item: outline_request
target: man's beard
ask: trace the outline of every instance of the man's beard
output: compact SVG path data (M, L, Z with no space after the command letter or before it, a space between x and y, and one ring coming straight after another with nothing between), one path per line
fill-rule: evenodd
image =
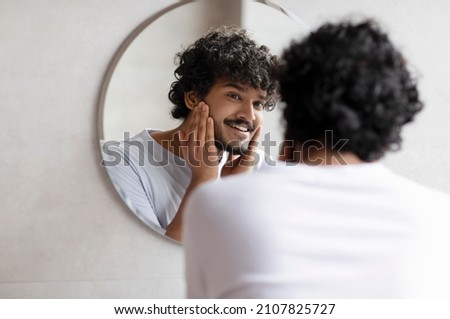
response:
M247 151L249 143L247 141L241 144L239 141L232 141L226 144L221 140L216 139L215 141L215 145L219 151L224 151L228 152L233 155L242 155ZM237 143L232 143L235 142Z
M249 141L242 142L239 140L233 140L226 143L224 141L222 135L218 132L216 128L220 127L214 123L214 127L215 145L219 151L224 151L228 152L233 155L243 155L247 150L249 145ZM241 125L245 124L248 128L250 133L254 131L254 127L252 123L241 120L225 120L224 123L227 124L232 124Z

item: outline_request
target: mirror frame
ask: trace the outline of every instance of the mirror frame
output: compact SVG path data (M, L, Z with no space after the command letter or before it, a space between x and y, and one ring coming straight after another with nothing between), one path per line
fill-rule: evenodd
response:
M173 10L198 0L184 0L171 5L160 10L146 19L135 28L125 39L114 54L112 59L108 65L106 72L103 78L97 103L98 112L97 113L97 141L102 141L104 138L104 122L105 101L111 79L117 66L123 55L139 34L145 30L148 26L160 17Z

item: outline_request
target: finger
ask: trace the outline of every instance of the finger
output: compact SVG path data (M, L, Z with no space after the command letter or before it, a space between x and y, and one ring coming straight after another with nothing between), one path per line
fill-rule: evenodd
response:
M185 123L186 123L185 127L190 128L192 124L192 123L194 120L195 115L195 111L196 107L194 106L192 110L189 113L186 119Z
M259 142L259 138L262 130L262 126L261 126L259 127L258 127L249 143L247 149L241 157L240 160L239 164L244 166L246 165L251 166L256 165L259 159L259 155L257 153L257 149Z
M206 104L202 103L200 103L198 107L200 108L199 113L200 113L198 125L198 132L197 134L200 142L202 145L205 141L207 129L208 111Z
M197 106L191 111L193 112L192 117L188 125L187 138L188 140L192 141L196 141L197 139L197 132L199 113L199 107Z
M207 125L206 142L208 155L208 159L213 162L216 163L218 162L219 158L217 147L215 146L214 133L214 125L213 120L210 116L207 119Z
M214 161L218 162L219 159L218 150L215 143L214 127L214 123L213 119L209 114L209 107L205 102L204 104L206 108L207 118L206 134L205 139L206 143L208 143L208 152L215 155L214 157Z
M206 141L215 141L214 130L214 122L211 116L208 116L207 118L206 137L205 136ZM207 113L209 114L209 108L205 103L205 105L207 109Z
M248 150L251 151L256 151L257 147L259 143L259 138L261 134L262 130L262 126L259 126L255 132L252 138L249 143Z
M252 138L253 141L258 141L262 131L262 126L259 126L255 132Z

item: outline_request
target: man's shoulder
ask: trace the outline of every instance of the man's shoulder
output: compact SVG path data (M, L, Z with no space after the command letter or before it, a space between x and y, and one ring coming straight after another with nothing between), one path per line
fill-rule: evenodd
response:
M144 129L144 130L122 141L113 141L105 142L101 145L102 165L106 167L109 171L114 171L121 174L135 174L152 176L161 175L169 175L182 174L182 179L189 175L190 171L185 161L181 158L172 153L167 149L163 147L151 137L150 133L157 130L151 129Z
M392 178L385 182L392 184L390 185L396 188L398 192L409 198L411 202L419 202L440 203L446 207L450 205L450 195L442 190L420 183L408 177L392 172L390 172Z
M266 165L258 170L256 170L251 173L245 173L226 177L200 186L195 192L206 198L215 198L215 197L228 200L230 198L236 198L236 196L259 193L266 191L269 185L275 186L285 175L285 170L275 165L274 166Z
M102 148L102 153L105 154L109 150L115 149L113 150L123 153L124 149L129 149L130 151L134 151L142 147L147 147L148 142L152 142L153 140L150 135L148 130L146 128L140 132L136 134L130 135L129 133L124 135L124 137L122 140L106 139L99 141ZM135 146L132 149L131 146Z

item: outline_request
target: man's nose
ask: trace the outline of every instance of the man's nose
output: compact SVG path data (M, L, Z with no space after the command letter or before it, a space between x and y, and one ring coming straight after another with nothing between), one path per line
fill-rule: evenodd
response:
M256 119L254 107L252 101L246 101L242 106L238 113L238 116L247 120L248 121L253 121Z

